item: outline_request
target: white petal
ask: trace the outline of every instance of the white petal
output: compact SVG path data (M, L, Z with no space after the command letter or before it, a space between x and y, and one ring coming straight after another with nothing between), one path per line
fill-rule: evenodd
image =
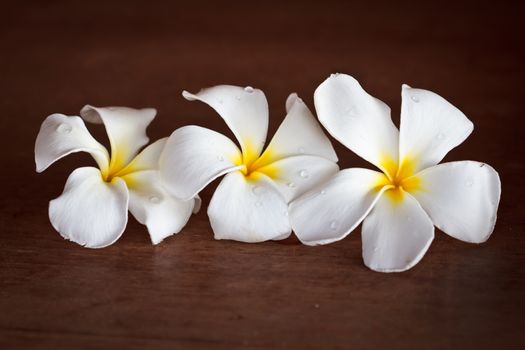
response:
M208 214L216 239L228 239L252 243L281 238L290 233L291 229L288 217L287 205L284 199L273 186L270 180L263 175L254 180L249 180L238 170L225 176L215 191L208 208Z
M169 138L159 161L161 179L165 188L173 195L184 200L188 200L192 198L208 184L216 178L239 168L236 162L242 160L240 151L232 141L220 133L204 128L196 126L185 126L174 131Z
M152 108L135 109L124 107L107 107L99 108L87 105L82 108L80 114L85 120L94 123L103 123L105 127L111 146L111 158L110 171L113 172L120 170L134 158L138 152L140 148L148 143L149 139L146 135L146 129L156 115L156 110Z
M167 137L164 138L160 139L144 148L127 166L118 172L115 176L122 176L129 173L141 171L146 170L159 170L159 159L162 152L163 151L168 139Z
M381 101L368 94L353 77L343 74L336 74L325 80L316 90L314 96L315 105L319 120L333 137L361 157L377 166L386 173L394 171L387 164L397 164L398 154L398 141L399 133L390 117L390 108Z
M105 182L99 170L92 167L82 167L72 172L67 181L63 193L57 198L51 201L49 205L49 215L52 225L64 238L90 248L101 248L112 244L121 236L127 224L128 192L125 182L119 178L115 178L110 182Z
M422 190L414 192L413 195L420 203L437 227L451 236L464 241L475 243L480 243L486 241L494 230L501 191L499 175L493 168L486 164L472 161L460 161L458 162L444 163L424 170L417 175L421 180Z
M153 244L157 244L167 237L177 233L186 225L192 213L195 204L195 200L191 199L187 201L177 199L167 193L162 187L160 183L159 172L154 170L147 170L131 173L123 177L128 185L130 193L129 209L136 219L147 227Z
M402 200L394 202L386 193L379 199L371 212L364 220L362 228L362 236L363 256L365 265L373 270L383 272L398 272L408 270L420 261L428 249L434 237L434 227L430 219L415 199L408 194L404 192Z
M76 116L69 117L62 114L52 114L45 119L41 126L35 145L35 160L37 172L42 172L53 163L67 155L76 152L87 152L91 154L99 166L103 171L109 167L109 156L105 147L95 140L89 132L81 118Z
M199 195L197 195L194 197L194 201L193 214L197 214L200 210L202 205L202 200Z
M294 93L289 96L286 103L288 114L273 137L271 141L261 157L256 163L257 165L268 164L282 158L299 155L311 155L318 156L337 162L338 158L329 140L316 120L304 102Z
M473 124L462 112L440 96L430 91L411 88L407 85L402 86L402 99L400 133L400 159L409 158L415 160L415 172L439 163L448 152L460 144L469 136L473 129Z
M339 169L338 165L330 160L316 156L303 155L305 156L294 156L281 159L257 170L257 172L261 172L271 178L287 202L288 202L316 186L326 181L336 173Z
M184 91L183 96L189 100L199 100L207 104L215 110L225 121L236 137L240 144L244 155L254 159L260 155L266 139L268 124L268 106L266 98L264 94L261 90L248 87L244 88L236 86L224 85L220 85L201 90L198 94L194 94Z
M327 182L307 193L291 203L289 209L291 222L293 230L301 242L308 245L328 244L344 238L357 227L372 208L385 189L378 186L384 174L367 169L353 168L340 171Z

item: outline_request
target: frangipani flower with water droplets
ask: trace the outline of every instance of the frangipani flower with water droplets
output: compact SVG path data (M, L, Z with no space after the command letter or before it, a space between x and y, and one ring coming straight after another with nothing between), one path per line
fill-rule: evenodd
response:
M198 210L201 200L197 197L183 201L170 196L160 184L158 168L158 159L168 138L160 139L139 152L149 141L145 131L156 115L156 110L151 108L137 110L123 107L98 108L87 105L79 112L82 117L53 114L46 118L42 125L35 144L35 159L37 172L42 172L53 163L65 156L75 152L87 152L92 155L99 167L82 167L73 171L67 181L62 195L49 203L49 215L52 225L64 238L90 248L101 248L112 244L121 236L127 224L128 208L138 221L147 226L152 243L157 244L168 236L178 232L183 228L194 210ZM91 123L104 124L111 146L111 156L103 145L96 141L85 126L83 119Z
M333 75L320 85L313 96L319 119L332 136L358 155L378 167L382 172L358 168L342 170L322 186L303 195L290 205L290 215L293 229L302 242L309 245L327 244L344 238L362 222L362 241L364 262L371 269L383 272L405 271L418 263L428 249L434 237L434 225L451 236L467 242L480 243L488 239L494 228L501 189L500 180L496 171L486 164L472 161L461 161L438 164L449 151L463 142L473 130L473 125L461 111L433 92L403 85L400 130L391 122L389 106L366 93L356 80L347 74Z
M222 85L202 90L197 94L182 92L187 100L199 100L209 105L223 118L241 146L241 150L227 137L209 129L197 126L188 126L178 129L170 136L160 159L160 174L166 188L174 195L182 199L190 199L216 178L225 175L215 192L208 207L208 213L215 238L250 242L283 239L290 235L291 229L288 214L288 202L305 191L326 180L338 170L337 157L330 142L307 107L296 94L291 94L286 102L287 115L266 149L262 152L266 140L268 125L268 105L264 93L260 90L249 87L244 88L235 86Z

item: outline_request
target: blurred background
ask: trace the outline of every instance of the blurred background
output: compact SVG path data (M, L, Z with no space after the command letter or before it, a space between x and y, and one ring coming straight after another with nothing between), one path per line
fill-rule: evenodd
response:
M368 349L379 348L523 348L524 246L524 205L523 82L525 78L523 36L523 5L510 1L195 1L53 1L10 1L3 3L0 25L0 113L3 168L0 181L4 187L0 203L0 345L4 348L196 348ZM203 209L180 234L152 247L145 228L131 218L125 233L115 245L103 250L87 250L65 241L52 229L47 217L47 202L60 194L68 174L77 166L94 164L89 156L79 154L62 160L42 174L34 173L33 144L44 117L55 112L76 116L84 104L158 108L158 116L147 131L152 140L167 136L180 125L197 124L231 135L221 119L206 105L184 100L180 93L218 84L250 85L265 91L270 107L270 137L285 116L284 102L290 92L297 92L313 110L313 90L332 72L348 73L357 78L368 92L390 105L394 122L399 123L401 83L436 91L463 111L475 124L474 134L444 160L483 160L499 170L504 192L495 233L488 242L480 246L463 243L437 232L435 241L423 261L407 273L386 275L369 271L362 263L359 229L342 242L319 248L302 247L296 239L255 245L214 241L205 210L217 181L203 192ZM341 167L357 166L372 167L334 141ZM90 127L97 139L108 141L101 127Z

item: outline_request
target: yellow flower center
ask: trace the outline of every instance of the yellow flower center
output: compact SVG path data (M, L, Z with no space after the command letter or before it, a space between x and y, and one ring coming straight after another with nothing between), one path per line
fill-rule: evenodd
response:
M131 177L125 176L136 171L137 169L136 165L135 158L127 162L123 150L124 146L120 146L117 150L113 150L110 158L109 165L106 169L101 169L102 178L107 182L111 182L117 177L122 178L130 187L132 182Z
M381 165L385 173L380 178L375 186L377 192L385 186L390 186L384 193L394 202L399 202L403 200L405 192L412 193L422 189L422 183L420 178L415 173L415 159L410 157L405 157L399 162L399 166L392 158L384 156L381 160Z
M273 179L277 179L279 173L278 168L273 163L275 159L274 157L274 153L269 147L259 156L251 144L246 144L241 155L232 160L237 166L243 166L240 170L244 175L247 180L256 180L262 174L263 174Z
M127 165L122 158L117 154L112 154L111 157L109 167L106 171L102 171L102 174L105 181L110 182L111 182L113 178L117 176L126 166Z

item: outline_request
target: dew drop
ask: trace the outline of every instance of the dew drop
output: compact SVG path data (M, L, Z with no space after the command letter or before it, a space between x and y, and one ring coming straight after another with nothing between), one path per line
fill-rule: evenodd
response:
M289 215L288 211L284 211L283 214L285 217L288 217Z
M299 153L304 154L305 153L305 149L302 147L301 146L298 150Z
M338 228L338 222L334 220L334 222L333 220L330 224L330 229L335 230Z
M248 93L252 93L254 90L254 88L250 86L246 86L244 89L244 91Z
M261 207L262 205L262 203L258 201L259 202L255 202L255 206L257 207Z
M224 161L224 157L222 155L218 155L217 158L217 160L221 162Z
M301 178L306 179L310 176L309 175L308 170L307 172L304 168L303 170L300 170L299 174Z
M418 97L414 95L411 96L412 101L415 101L413 102L418 103L420 101Z
M159 197L155 196L150 196L149 199L150 202L153 203L160 203L161 199Z
M322 195L326 194L326 190L321 190L320 193Z
M253 186L252 189L252 193L256 195L261 195L264 190L262 187L258 186Z
M465 184L467 187L472 187L473 185L473 181L470 179L466 181Z
M445 134L443 133L438 133L437 138L438 140L442 140L445 139Z
M56 131L59 133L66 133L66 134L71 132L72 131L72 127L69 125L65 123L62 123L57 126Z
M294 182L289 182L287 185L288 187L293 188L296 186Z
M377 247L376 245L373 249L374 252L377 252L379 249L378 245Z
M239 95L238 94L235 98L237 99L235 100L241 100L241 96Z

